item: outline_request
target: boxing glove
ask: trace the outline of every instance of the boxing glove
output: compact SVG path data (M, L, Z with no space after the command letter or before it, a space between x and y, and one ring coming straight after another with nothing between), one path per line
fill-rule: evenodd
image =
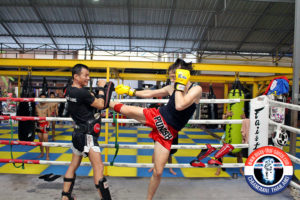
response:
M135 94L136 90L131 88L130 86L126 86L122 84L118 85L115 89L115 92L119 95L125 94L131 96L135 96Z
M189 80L190 76L190 72L189 70L181 69L176 69L175 75L176 75L175 83L174 88L177 91L181 91L183 92L187 83Z

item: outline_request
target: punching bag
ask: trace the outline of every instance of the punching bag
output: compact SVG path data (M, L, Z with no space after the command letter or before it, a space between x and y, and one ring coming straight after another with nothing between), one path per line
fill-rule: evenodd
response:
M58 114L60 117L69 117L70 115L70 114L68 110L68 103L66 102L64 103L60 103L59 107ZM72 79L69 79L67 84L65 88L63 90L64 96L65 98L65 94L68 87L71 87L72 83Z
M48 86L47 81L45 77L43 77L42 90L42 94L43 94L47 95L45 96L48 97Z
M19 140L24 141L34 141L35 137L35 121L18 121L18 136ZM35 102L20 102L17 108L17 116L35 116ZM23 83L22 88L21 97L24 98L31 98L35 96L31 81L31 79L30 75L28 75Z
M3 115L3 109L2 102L0 102L0 115ZM0 86L0 97L2 97L2 91ZM1 124L1 120L0 122Z
M211 103L209 104L208 105L208 119L218 119L218 108L217 104ZM210 85L209 90L208 99L216 99L216 97L214 93L212 85ZM209 127L208 128L214 129L212 128L217 128L217 125L215 124L211 124L207 126Z
M226 127L225 142L231 144L242 144L241 124L227 124ZM232 116L231 116L226 119L241 119L241 115L244 114L244 101L242 101L238 103L230 103L228 106L227 112L232 112ZM243 92L241 83L240 83L237 79L233 85L233 88L229 91L228 99L244 99L244 92ZM232 152L233 153L237 153L241 151L241 149L239 149L235 148Z

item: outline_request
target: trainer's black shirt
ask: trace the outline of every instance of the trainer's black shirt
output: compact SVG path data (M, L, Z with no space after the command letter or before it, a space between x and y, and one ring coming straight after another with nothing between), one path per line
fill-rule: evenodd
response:
M83 124L87 121L94 118L93 111L94 107L90 106L94 101L96 97L92 96L90 92L84 88L70 87L69 86L66 90L65 96L67 100L68 104L68 110L71 115L72 119L74 120L76 124Z
M186 124L192 116L196 108L196 104L194 103L187 108L181 111L176 110L175 105L175 91L176 93L175 89L168 101L167 105L160 107L159 110L160 113L168 125L171 125L175 130L180 131ZM190 89L193 85L189 88Z

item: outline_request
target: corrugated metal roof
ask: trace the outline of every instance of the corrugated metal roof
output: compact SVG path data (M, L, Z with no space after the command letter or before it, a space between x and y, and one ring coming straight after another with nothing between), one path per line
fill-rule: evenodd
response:
M38 21L38 17L34 14L34 12L32 8L28 6L21 7L21 6L16 7L10 6L6 6L8 7L0 7L0 11L2 20L12 20L16 21L20 20L37 21Z
M267 52L271 51L274 47L273 45L267 44L261 45L263 44L251 43L246 43L242 46L241 51L252 52L259 52L264 51L262 52Z
M172 40L168 40L167 42L167 46L168 48L173 47L171 48L176 48L181 49L179 48L189 49L193 44L193 43L191 40L190 42L182 41Z
M171 7L173 0L153 0L149 1L141 0L143 1L139 0L131 0L131 5L135 8L147 8L151 9L162 8L162 9L169 8ZM126 6L126 3L125 4Z
M258 1L254 1L236 0L229 0L228 3L227 8L231 10L238 10L246 14L248 12L252 12L259 13L263 12L265 8L269 5L270 2Z
M44 0L40 1L37 1L35 2L37 5L48 6L56 5L65 6L71 5L78 6L80 5L80 1L76 0Z
M1 3L6 4L15 4L23 6L29 5L29 4L28 0L1 0Z
M132 46L145 47L158 47L162 48L164 44L164 40L147 40L139 39L141 40L135 39L134 39L130 42L132 42Z
M58 44L70 44L71 47L73 45L84 44L82 45L86 44L86 40L83 38L55 38L55 40L56 40Z
M85 48L87 48L85 44L80 45L78 44L71 43L71 45L69 44L64 44L66 45L60 44L58 46L59 49L68 50L85 50ZM76 39L75 41L77 41Z
M290 11L294 11L295 7L294 8L294 3L277 3L273 5L271 10L267 13L274 14L287 15L285 14L293 16L294 13Z
M193 40L193 38L197 38L198 34L199 36L199 32L201 29L200 27L192 26L185 26L181 27L175 26L171 26L170 28L169 39L173 39L188 40Z
M201 46L206 46L207 44L207 50L210 51L216 51L214 50L223 51L229 51L233 49L235 49L238 44L237 42L221 42L223 43L211 41L209 42L203 42L205 43Z
M37 44L51 44L52 42L50 38L46 37L30 37L32 38L24 37L19 37L15 38L21 43L30 44L36 43Z
M262 29L275 29L279 31L280 31L280 29L286 30L287 29L292 29L294 25L294 23L293 18L289 17L275 16L267 16L263 18L256 27ZM274 22L275 20L275 24Z
M250 29L254 22L258 17L257 15L248 15L238 12L237 13L233 12L232 13L228 11L228 12L221 13L216 15L215 19L215 23L214 25L218 27L227 27L246 28Z
M48 25L52 31L54 36L80 36L84 38L84 33L81 24L50 24Z
M128 14L127 9L121 8L107 8L103 7L89 8L91 7L83 9L87 13L88 13L86 18L88 22L99 22L101 25L101 22L120 23L124 23L125 25L128 21Z
M105 38L99 39L101 38L95 38L97 39L93 39L94 45L105 46L127 46L127 47L129 46L128 42L130 42L126 39L113 39Z
M22 36L39 36L43 35L44 36L48 36L48 34L41 23L11 23L8 25L10 29L15 35Z
M16 49L20 48L18 44L14 43L5 43L2 45L3 49L7 48L11 49L9 48Z
M102 0L98 1L88 0L46 0L40 1L18 0L0 0L0 43L15 43L14 39L6 40L15 36L21 44L41 43L48 43L56 48L55 45L63 48L88 46L105 50L120 49L132 50L136 47L152 51L178 52L178 50L185 51L226 51L230 52L245 51L267 53L272 53L276 50L291 52L290 46L293 42L294 16L294 3L284 3L260 1L229 0L225 1L215 0L141 0ZM93 45L87 45L91 41Z
M221 28L217 29L212 29L208 32L207 36L209 37L205 38L209 41L233 41L237 42L242 40L244 36L245 35L247 34L247 30L233 29L228 29Z
M272 32L258 31L254 31L251 35L247 40L246 42L251 42L256 43L254 42L261 43L265 43L265 44L269 43L273 43L275 44L279 42L277 39L278 38L282 38L287 33L281 32L275 32L277 33Z
M152 9L140 8L135 8L137 9L133 9L131 13L131 23L134 24L163 24L167 25L169 20L170 12L170 10L166 10L160 9L156 10ZM128 19L127 16L125 19L129 20ZM126 22L127 24L127 21Z
M167 26L145 26L141 25L139 26L131 26L132 36L134 38L136 37L141 39L143 38L156 39L160 38L164 39L164 37L166 34L167 30Z
M10 37L0 37L0 43L5 44L3 45L14 43L16 42Z
M112 37L110 38L117 37L124 37L128 38L128 26L124 25L103 25L99 24L95 25L94 24L90 25L90 26L92 30L92 33L90 33L94 36L101 37Z
M52 21L56 22L67 21L76 22L80 21L80 17L78 14L78 9L80 8L72 7L59 7L56 6L52 7L39 7L38 9L42 15L44 19L47 19L47 21Z
M7 32L3 26L0 26L0 34L9 34ZM0 36L0 38L1 38L1 37Z

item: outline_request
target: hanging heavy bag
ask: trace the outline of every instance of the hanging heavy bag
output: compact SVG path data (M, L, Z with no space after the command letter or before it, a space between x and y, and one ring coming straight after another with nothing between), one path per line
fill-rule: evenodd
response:
M18 137L20 141L34 141L35 137L35 121L18 121ZM35 116L35 103L33 102L20 102L17 108L17 116ZM21 95L22 98L31 98L35 96L31 81L31 77L27 76L25 81L23 83Z
M208 119L218 119L218 108L217 104L211 103L209 104L208 105ZM208 99L216 99L216 95L214 93L212 85L210 85L209 93L208 95ZM213 128L217 128L217 125L215 124L209 124L211 125L207 125L207 127L213 129Z
M241 124L227 124L226 127L226 131L225 142L231 144L242 144ZM228 117L228 119L241 119L241 115L244 114L244 101L242 101L238 103L231 103L228 105L227 112L232 112L232 116ZM237 79L233 85L233 88L229 91L228 99L244 99L244 92L243 92L241 83L240 83ZM232 152L233 153L237 153L242 150L240 149L235 148Z

